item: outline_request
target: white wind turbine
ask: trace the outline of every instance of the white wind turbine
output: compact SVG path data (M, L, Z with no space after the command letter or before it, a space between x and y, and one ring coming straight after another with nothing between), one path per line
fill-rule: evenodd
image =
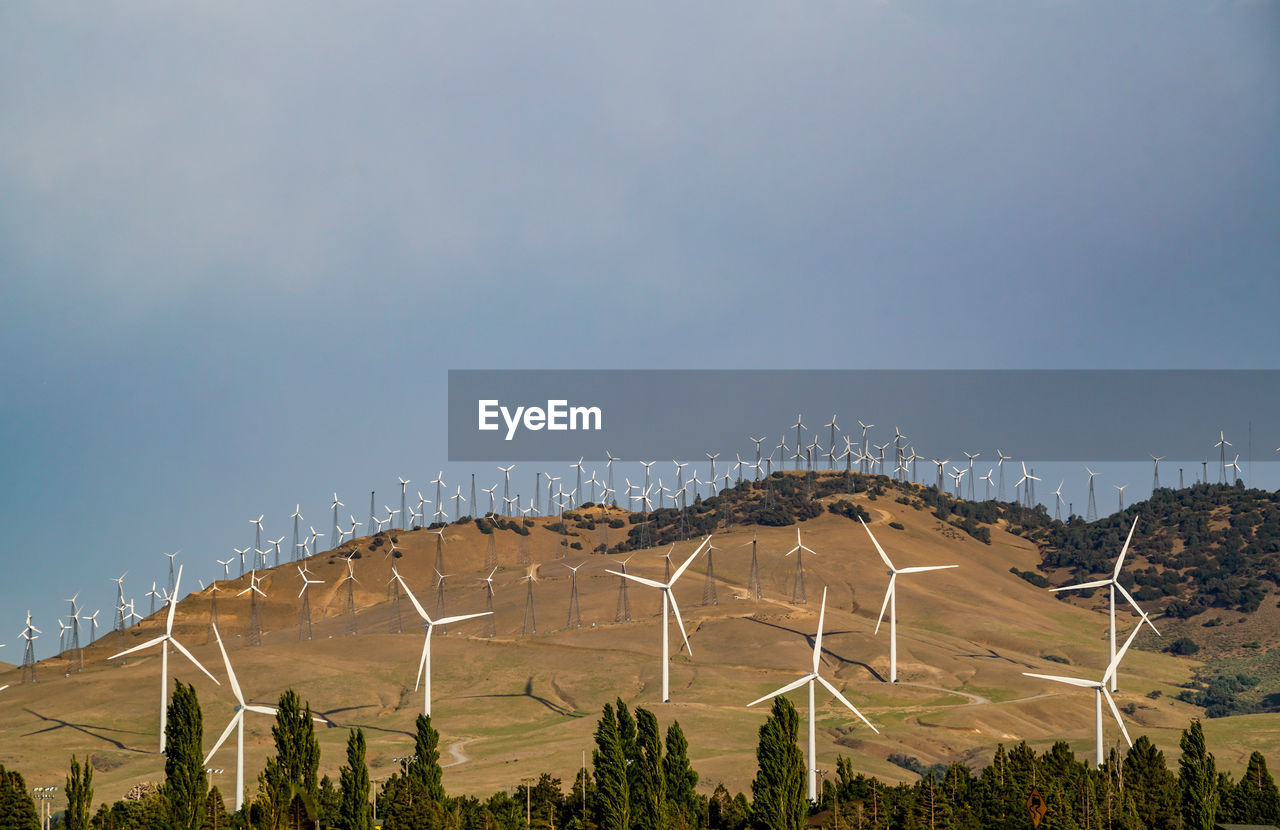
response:
M420 683L424 688L424 716L431 717L431 641L434 628L438 625L445 625L492 614L491 611L442 618L437 620L432 620L408 587L401 575L397 572L396 577L418 614L423 619L426 632L422 654L415 684L415 691Z
M1129 486L1127 483L1124 485L1112 485L1118 492L1118 499L1119 511L1124 511L1123 496L1123 490Z
M513 464L506 467L498 466L498 468L504 475L504 480L503 484L504 490L504 500L509 498L509 484L511 471L514 469L515 465ZM510 513L508 509L507 516L510 517Z
M396 476L399 482L402 490L401 507L399 513L402 517L402 530L407 530L408 528L406 523L407 519L406 491L407 485L412 481Z
M172 632L183 566L179 566L176 577L174 593L167 598L169 608L166 621L165 633L148 641L111 656L110 661L157 645L161 646L160 730L159 751L163 755L166 745L165 718L168 690L167 686L168 672L168 646L171 644L214 682L220 685L218 680L173 636Z
M343 532L338 523L339 518L338 513L338 507L346 506L339 501L335 491L332 498L333 521L331 539L331 548L336 548L341 542Z
M985 481L987 485L986 488L985 499L990 500L991 495L992 475L995 470L989 469L986 475L980 476L980 480Z
M673 611L685 645L691 655L691 649L676 600L672 591L675 584L692 562L710 542L712 536L708 535L694 552L676 570L668 581L660 582L619 571L609 570L605 572L661 590L663 599L662 642L662 702L669 702L669 626L668 619L669 611Z
M1070 677L1024 672L1023 675L1091 689L1095 692L1095 741L1097 766L1101 767L1104 763L1102 700L1105 699L1129 746L1132 747L1132 741L1125 727L1118 708L1107 687L1109 681L1113 682L1120 661L1141 629L1141 625L1137 625L1120 650L1112 659L1100 681L1093 681Z
M822 603L814 647L811 671L794 681L748 704L753 706L808 684L808 799L813 803L817 798L817 781L815 719L815 682L820 683L842 703L878 735L878 730L844 696L836 687L819 674L820 667L825 610L826 588L824 587Z
M896 579L899 574L918 573L959 567L955 565L933 566L918 566L899 569L895 567L864 521L859 518L881 558L889 569L890 579L875 630L877 634L887 606L889 611L890 625L890 682L897 683L896 607Z
M1025 461L1020 462L1022 470L1022 476L1015 486L1015 490L1020 487L1026 484L1023 497L1024 505L1029 508L1033 506L1031 503L1031 482L1042 480L1027 472Z
M1065 501L1062 497L1061 490L1066 480L1060 480L1060 483L1057 489L1052 493L1055 497L1055 519L1060 521L1060 507Z
M1161 635L1147 615L1128 591L1119 582L1119 576L1138 521L1136 516L1110 578L1051 589L1053 593L1069 590L1086 590L1099 587L1106 587L1110 588L1109 609L1109 655L1114 662L1116 654L1116 595L1117 589L1141 617L1138 627L1144 622L1159 636ZM1113 671L1111 675L1111 692L1118 690L1117 673Z
M237 812L243 808L244 778L244 712L248 711L274 716L278 711L273 707L250 704L246 703L216 626L213 629L229 680L229 684L236 699L235 714L203 762L206 767L229 736L233 729L237 729L236 785L235 808Z
M815 551L803 544L799 528L797 528L797 545L783 556L789 556L797 553L796 570L793 580L793 592L792 603L807 603L803 562L803 556L805 552L813 555L817 555Z

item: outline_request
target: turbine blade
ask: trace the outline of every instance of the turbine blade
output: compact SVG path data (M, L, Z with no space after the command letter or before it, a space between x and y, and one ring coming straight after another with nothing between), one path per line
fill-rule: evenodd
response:
M107 659L115 659L123 656L140 651L162 642L166 639L164 634L142 644L130 648L126 650L111 656Z
M397 572L396 577L402 587L405 591L415 609L422 619L430 622L430 619L421 605L409 588L401 575Z
M1122 567L1125 556L1129 548L1139 518L1135 516L1129 533L1116 564L1113 574L1113 579L1118 577ZM1122 490L1124 488L1117 488Z
M258 705L248 704L244 706L245 710L267 715L273 716L277 714L277 710L273 707L262 706Z
M207 765L229 736L237 724L239 719L243 717L243 710L237 710L225 729L205 758L203 763Z
M782 687L748 704L749 707L768 700L798 688L811 680L813 676L812 674L806 674L797 680Z
M237 701L243 706L245 702L242 692L229 660L223 643L216 625L213 628L220 652L222 656L232 690Z
M692 655L692 650L689 642L687 636L678 605L673 594L668 589L669 600L684 641L685 646L689 653L690 658Z
M1119 725L1129 747L1133 747L1133 743L1128 733L1118 708L1114 700L1104 684L1101 690L1118 725Z
M1113 579L1107 579L1072 585L1049 589L1053 592L1082 589L1088 589L1098 587L1104 587L1113 584Z
M669 586L674 584L689 566L692 562L710 543L711 535L708 535L698 547L672 575Z
M166 624L166 635L171 635L176 609L183 566L179 566L176 576L173 594L169 599L169 606Z
M1116 582L1116 587L1122 594L1129 603L1141 616L1141 622L1146 623L1158 636L1162 636L1151 621L1147 614L1137 603L1130 593L1118 582Z
M169 637L169 642L180 652L185 656L218 686L220 682L191 654L187 648L174 638Z
M429 626L424 641L423 649L420 657L420 661L415 682L415 692L420 688L421 680L424 673L432 630L434 626Z
M1136 637L1141 630L1141 623L1134 629L1126 640L1124 644L1117 652L1115 657L1111 662L1106 671L1103 678L1102 682L1105 686L1110 679L1116 672L1119 664Z
M898 573L917 573L931 571L954 568L958 568L958 565L948 565L944 566L919 566L904 568L899 570Z
M490 611L476 613L444 618L434 621L434 625L441 625L463 621L492 614Z
M879 734L878 730L869 721L856 707L851 704L835 686L819 675L815 673L815 677L822 685L865 723L869 727L877 734Z
M891 577L882 605L877 621L875 632L877 634L895 587L896 577L896 572Z
M813 671L815 675L817 674L820 660L823 631L825 616L825 602L827 594L827 588L824 586L818 627L815 639L815 644L813 658Z
M886 565L891 570L895 570L894 566L883 549L878 542L864 521L859 516L859 521L867 532L880 556Z
M660 582L648 579L631 574L612 570L606 570L606 573L617 575L621 577L635 581L648 586L660 589L664 589L668 586Z
M1087 688L1095 688L1099 685L1097 682L1075 678L1059 676L1046 675L1034 673L1022 672L1023 675L1037 678L1050 680L1076 686Z

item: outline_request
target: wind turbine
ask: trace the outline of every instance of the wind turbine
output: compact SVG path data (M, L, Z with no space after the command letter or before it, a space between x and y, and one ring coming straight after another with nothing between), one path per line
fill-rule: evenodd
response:
M235 808L238 813L243 807L244 779L244 712L249 711L261 714L274 716L277 712L276 708L246 703L216 626L214 632L227 674L231 689L236 700L235 713L216 743L202 763L207 766L229 736L233 729L237 729L236 772L236 787Z
M759 438L748 436L749 440L753 442L755 446L755 462L756 476L755 480L759 480L761 468L761 445L766 439L765 435ZM712 477L714 480L714 470L712 470Z
M265 514L260 514L259 518L249 521L255 525L255 540L254 551L260 553L262 549L261 541L262 528L262 520Z
M265 593L258 587L259 579L256 575L256 569L250 572L250 582L247 588L236 594L236 596L242 596L248 594L250 598L250 628L248 640L251 645L261 645L262 624L260 608L257 601L257 596L267 597Z
M900 574L918 573L959 567L955 565L933 566L919 566L903 568L895 567L864 521L859 516L859 519L884 563L889 569L888 573L890 579L875 630L877 634L887 606L889 611L890 625L890 682L897 683L896 605L896 578Z
M614 487L613 468L613 462L616 461L621 460L620 457L613 457L606 449L605 453L607 461L606 465L608 473L607 490L616 494ZM616 508L616 501L614 505Z
M576 578L578 571L586 562L573 566L564 565L571 571L571 589L566 628L581 628L581 620L577 582Z
M169 607L166 623L165 633L146 642L111 656L110 660L143 650L155 645L161 645L160 724L159 751L163 755L166 745L165 717L168 691L167 685L168 673L168 646L171 644L219 686L219 681L173 636L172 632L177 603L177 591L180 584L182 566L178 567L174 591L167 599Z
M338 508L346 506L339 501L335 491L332 502L333 518L331 548L336 548L341 542L343 533L338 523Z
M509 488L510 474L516 465L513 464L506 467L498 466L498 468L504 475L504 499L509 498ZM507 516L510 517L510 512L508 508L507 512Z
M426 632L422 654L415 684L415 691L421 684L424 688L424 716L431 717L431 639L435 626L459 622L492 614L491 611L443 618L432 620L408 587L401 575L397 572L396 577L417 612L424 622Z
M533 584L538 581L537 574L540 563L534 563L529 566L526 576L520 579L527 583L527 589L525 613L522 625L522 637L528 634L530 621L532 623L532 631L536 636L536 616L534 606Z
M793 553L797 553L796 569L793 581L793 603L803 604L807 603L803 563L803 553L807 552L816 556L816 552L804 545L802 541L799 528L797 528L797 545L790 550L785 556L789 556Z
M1133 631L1120 650L1112 659L1100 681L1091 681L1078 678L1023 672L1025 676L1033 677L1090 689L1095 692L1095 733L1096 762L1099 767L1104 765L1103 724L1102 700L1105 699L1129 746L1132 747L1132 742L1121 718L1119 709L1107 688L1108 681L1114 685L1114 678L1120 661L1141 629L1140 623Z
M301 601L299 612L299 639L303 639L305 631L305 639L312 640L312 627L310 607L310 586L314 584L324 584L323 580L313 580L309 578L310 571L302 564L298 569L298 575L302 578L303 583L298 597Z
M432 519L444 516L443 504L441 498L441 488L444 484L443 479L443 472L441 469L436 477L429 482L436 485L436 500L435 498L436 509Z
M795 462L794 469L799 470L802 458L801 451L802 447L801 436L801 430L807 428L802 421L802 416L798 413L796 423L792 425L796 432L796 440L794 460Z
M176 557L182 551L178 550L171 554L167 553L163 554L169 559L169 570L168 593L173 595L175 588L174 561Z
M1060 506L1065 501L1062 497L1061 490L1066 480L1060 480L1060 483L1057 489L1052 493L1055 497L1055 520L1060 520Z
M1121 513L1124 510L1123 497L1123 490L1128 486L1127 482L1125 485L1112 485L1118 492L1118 508Z
M1023 498L1024 506L1028 508L1032 508L1031 499L1031 482L1040 481L1040 479L1027 472L1025 462L1020 462L1022 469L1022 476L1015 486L1015 489L1022 487L1025 482L1025 485Z
M862 430L863 446L862 451L862 455L860 459L861 472L865 474L867 472L866 467L866 463L869 457L869 452L870 446L868 440L868 431L876 425L872 424L865 424L859 420L858 423Z
M488 494L489 498L489 502L488 515L492 516L495 515L494 509L495 505L495 492L498 485L496 483L489 488L481 488L481 492Z
M808 689L808 798L811 803L817 801L817 781L815 721L815 683L821 684L878 735L878 730L844 696L836 687L819 674L820 668L825 611L826 588L824 586L822 603L814 647L811 670L796 680L748 704L752 706L786 693L807 684Z
M295 503L295 512L290 516L294 519L292 556L294 562L298 557L298 550L300 542L300 522L303 518L300 509L300 504Z
M406 492L407 485L412 481L396 476L399 482L402 490L401 507L399 513L402 518L402 530L407 530L407 497Z
M973 463L976 458L980 457L980 453L970 453L966 451L962 451L964 455L968 458L969 490L969 500L974 501L974 486Z
M1159 632L1146 614L1129 592L1119 582L1119 576L1138 521L1136 516L1110 578L1051 589L1055 593L1067 590L1086 590L1098 587L1106 587L1110 588L1109 609L1109 654L1114 662L1116 654L1116 625L1115 621L1116 591L1119 590L1126 600L1142 617L1139 627L1143 621L1159 636ZM1117 691L1117 675L1113 671L1111 678L1111 691Z
M1093 479L1098 475L1085 465L1086 472L1088 473L1088 496L1086 514L1086 521L1092 522L1097 520L1097 510L1095 496L1094 483Z
M698 555L710 542L712 536L708 535L694 552L676 570L668 581L660 582L618 571L609 570L605 572L623 577L660 590L663 597L662 646L662 702L669 702L669 635L668 612L673 611L687 650L692 654L691 648L672 589L680 577Z
M989 469L987 473L979 478L986 482L986 487L985 500L990 500L990 493L992 482L992 476L993 470Z
M1224 432L1220 431L1220 440L1212 446L1220 449L1220 462L1221 466L1220 483L1225 483L1226 473L1225 448L1233 445L1226 441Z
M834 469L835 455L835 432L837 428L837 416L834 412L831 421L823 426L830 428L830 441L828 449L828 470Z
M273 546L274 552L273 566L278 568L279 564L280 546L285 537L280 537L277 539L267 541Z
M628 622L632 620L631 610L627 580L625 576L627 564L634 555L634 552L620 562L621 571L615 616L615 622Z
M1003 502L1006 499L1005 484L1003 469L1003 463L1007 460L1012 460L1012 456L1006 456L997 447L998 463L997 461L999 483L998 486L998 500Z
M35 673L36 661L34 655L33 641L43 632L33 625L31 613L28 609L24 629L19 636L25 640L23 668L23 676L22 680L25 684L29 679L33 684L36 680Z
M1159 473L1158 469L1159 461L1165 459L1164 455L1159 457L1149 453L1149 455L1153 460L1154 465L1153 470L1153 491L1159 489L1160 485L1159 480Z

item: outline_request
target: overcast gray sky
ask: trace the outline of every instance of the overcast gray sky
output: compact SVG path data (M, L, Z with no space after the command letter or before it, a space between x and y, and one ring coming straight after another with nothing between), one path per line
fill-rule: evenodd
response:
M265 512L268 536L286 534L295 501L319 530L334 489L362 522L369 489L392 498L397 474L423 484L443 466L456 483L468 468L445 460L445 371L450 368L1060 368L1280 368L1280 156L1280 2L854 3L651 4L627 10L609 4L9 3L0 8L0 516L6 574L0 581L0 635L10 661L28 605L47 635L74 590L109 617L110 577L130 569L129 592L139 597L164 570L160 552L182 547L192 577L213 577L213 561L252 541L249 519Z

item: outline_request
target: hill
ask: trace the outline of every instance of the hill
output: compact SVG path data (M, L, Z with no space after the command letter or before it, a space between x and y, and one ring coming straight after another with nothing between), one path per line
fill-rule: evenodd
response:
M245 694L267 704L291 686L336 728L321 729L322 770L333 775L342 761L347 727L361 726L367 734L372 777L386 777L411 744L412 721L423 705L413 681L423 639L411 605L388 588L393 563L429 613L440 601L432 573L439 557L446 573L443 608L451 614L481 611L486 561L496 558L493 637L479 620L438 631L433 651L433 715L440 730L447 787L453 792L489 793L546 770L568 782L581 762L602 704L616 697L682 723L704 791L722 781L733 790L748 789L757 729L767 713L744 704L800 675L810 658L822 588L828 590L823 672L881 731L874 735L825 694L818 697L819 763L833 766L837 752L852 758L856 768L888 780L912 780L919 764L988 761L998 744L1026 740L1041 749L1063 737L1080 753L1092 753L1093 699L1021 672L1098 676L1105 665L1106 618L1094 609L1058 599L1010 571L1034 572L1043 561L1042 549L1002 518L987 524L951 511L944 520L926 501L932 491L902 488L885 479L784 475L769 483L749 483L680 511L638 516L593 506L562 517L481 528L473 521L362 538L312 557L314 640L299 640L298 576L292 565L259 573L264 592L262 646L249 646L248 577L224 580L179 602L174 632L217 677L224 677L216 647L208 641L215 588L218 621ZM0 692L0 763L23 770L32 786L60 782L70 755L92 752L100 798L117 797L135 783L162 777L157 741L159 654L147 652L118 667L105 658L162 630L159 614L122 633L109 633L84 651L85 670L74 672L66 656L41 661L37 683ZM1162 653L1163 642L1144 632L1122 668L1119 701L1132 734L1147 733L1172 758L1180 730L1202 709L1178 698L1201 663ZM619 579L604 572L631 556L628 572L662 579L667 546L636 548L643 532L653 545L679 534L680 519L699 531L716 524L712 557L700 557L676 588L694 653L672 657L672 703L659 702L660 597L639 584L628 586L633 622L618 621ZM1254 747L1275 757L1280 746L1280 715L1260 714L1209 720L1205 728L1222 767L1238 773ZM888 684L887 626L873 634L887 577L857 517L862 514L897 565L958 564L957 569L902 577L899 591L899 685ZM170 671L195 685L205 709L206 746L231 717L231 695L174 655ZM245 740L250 780L270 752L270 719L250 717ZM807 603L793 602L796 529L816 554L804 560ZM526 558L541 574L533 589L538 633L524 636ZM223 748L213 762L213 784L232 790L234 749ZM570 565L577 566L582 628L569 628ZM747 590L754 539L764 596L756 601ZM353 557L352 616L345 615L347 555ZM675 542L673 560L697 547L694 539ZM1120 739L1114 724L1106 725L1108 743Z

